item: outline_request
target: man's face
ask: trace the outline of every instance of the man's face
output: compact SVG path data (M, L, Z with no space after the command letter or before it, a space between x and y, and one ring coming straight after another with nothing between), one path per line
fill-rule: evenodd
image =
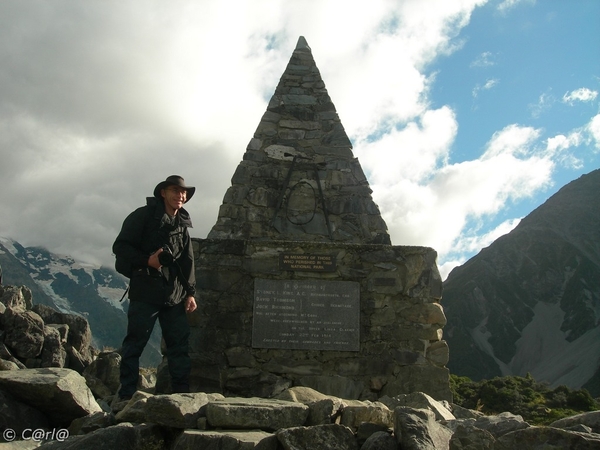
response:
M173 215L182 207L186 200L187 195L187 191L181 187L173 186L169 186L168 188L161 190L161 194L164 199L166 211L171 215Z

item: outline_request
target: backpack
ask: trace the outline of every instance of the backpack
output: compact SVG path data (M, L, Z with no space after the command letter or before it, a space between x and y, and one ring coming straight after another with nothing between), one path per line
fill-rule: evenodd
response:
M127 278L131 278L133 271L133 267L131 263L127 261L125 261L117 255L115 255L115 270L119 273L123 275ZM146 212L146 221L150 218L155 209L157 202L156 197L147 197Z
M131 278L133 270L133 266L128 262L124 261L116 255L115 266L115 270L119 273L123 275L127 278Z

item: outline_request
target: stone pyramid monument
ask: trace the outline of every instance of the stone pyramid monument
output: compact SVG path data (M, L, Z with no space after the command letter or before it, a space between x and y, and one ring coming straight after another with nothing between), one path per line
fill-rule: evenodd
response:
M325 241L390 244L387 227L371 195L371 190L357 158L353 156L351 143L329 96L305 38L300 36L297 45L261 120L232 179L232 185L226 193L216 223L207 238L312 241Z
M344 399L376 400L381 397L422 391L439 400L452 400L447 364L449 353L441 331L447 321L440 303L442 287L434 249L423 247L393 246L366 179L323 82L305 39L301 37L224 197L216 222L206 239L193 239L195 258L198 309L191 315L190 355L192 359L191 390L198 392L217 392L232 396L273 398L290 386L303 386ZM156 384L159 393L168 382L168 371L163 363Z

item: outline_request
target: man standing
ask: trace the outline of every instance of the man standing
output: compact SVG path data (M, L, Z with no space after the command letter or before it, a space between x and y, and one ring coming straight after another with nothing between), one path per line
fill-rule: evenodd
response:
M188 352L188 344L190 332L186 314L196 310L195 293L195 278L193 250L188 230L192 226L189 214L182 206L194 195L195 187L186 186L183 177L172 175L155 187L153 197L148 197L146 206L138 208L126 218L112 249L117 259L117 271L124 263L128 268L127 272L130 277L128 320L127 334L123 341L120 374L121 386L118 395L121 400L129 399L137 389L139 373L139 359L149 339L155 323L158 318L167 350L166 354L173 392L189 392L189 378L191 363Z

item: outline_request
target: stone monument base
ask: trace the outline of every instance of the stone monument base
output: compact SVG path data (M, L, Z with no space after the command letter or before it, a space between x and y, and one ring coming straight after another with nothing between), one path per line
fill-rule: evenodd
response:
M198 310L190 316L192 331L190 349L193 363L191 385L192 391L217 392L225 395L271 397L291 386L307 386L326 394L348 399L375 400L383 395L392 396L420 391L440 400L451 400L448 370L444 367L448 360L448 348L441 335L446 321L441 304L442 283L436 264L436 251L425 247L337 243L211 239L194 239L196 266ZM165 384L165 371L160 371L158 385Z

